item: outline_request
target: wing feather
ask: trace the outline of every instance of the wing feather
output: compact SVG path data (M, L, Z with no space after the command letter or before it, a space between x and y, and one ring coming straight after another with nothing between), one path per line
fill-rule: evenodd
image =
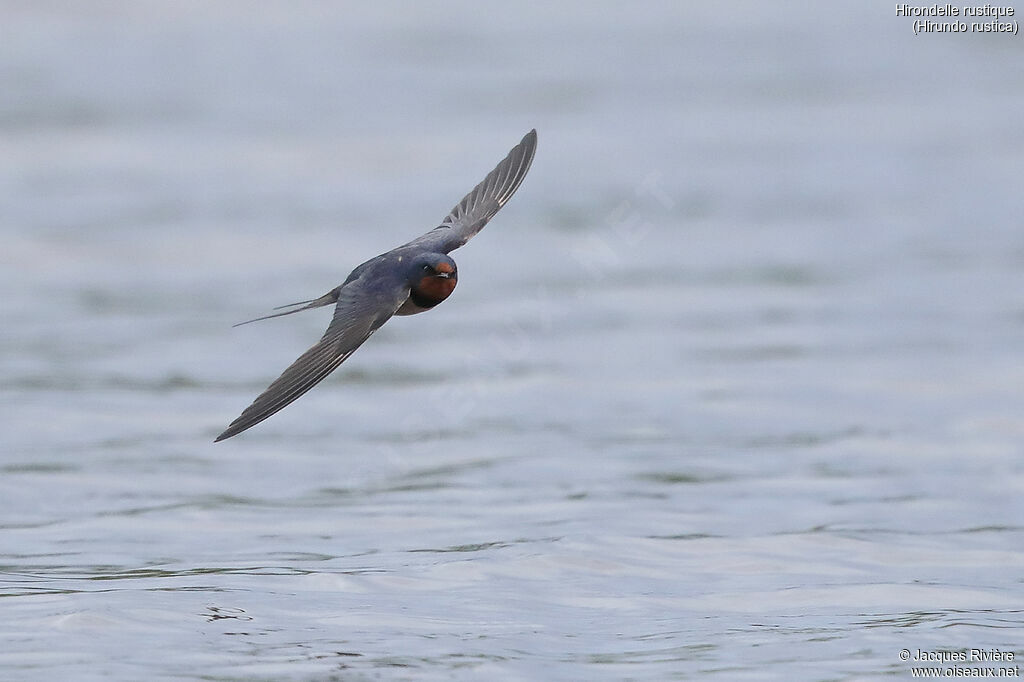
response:
M409 244L447 253L463 245L483 228L487 223L507 202L519 187L530 167L536 150L537 138L536 130L531 130L486 177L453 208L437 227Z
M341 289L337 307L332 321L322 338L295 361L261 394L214 440L217 442L241 433L278 412L315 386L347 359L360 345L392 316L402 302L398 297L384 297L367 295L363 281L357 280Z

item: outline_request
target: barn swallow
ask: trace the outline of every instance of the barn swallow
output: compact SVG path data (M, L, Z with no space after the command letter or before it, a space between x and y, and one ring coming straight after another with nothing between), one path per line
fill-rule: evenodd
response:
M278 310L291 309L250 320L241 324L277 317L335 303L333 318L322 338L295 361L216 438L216 442L232 437L268 418L294 401L330 374L393 315L412 315L430 310L449 297L457 284L457 267L449 253L465 244L480 231L517 190L530 167L536 149L537 131L531 130L485 178L451 210L438 227L403 245L369 260L356 267L342 284L318 298L282 306Z

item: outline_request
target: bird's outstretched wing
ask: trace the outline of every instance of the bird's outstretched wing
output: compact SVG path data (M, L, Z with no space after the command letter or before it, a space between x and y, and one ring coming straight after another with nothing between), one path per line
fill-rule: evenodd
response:
M293 363L236 419L216 438L216 442L232 437L266 419L285 407L316 385L350 356L366 339L392 316L404 300L402 296L374 290L367 279L361 278L342 287L338 293L338 302L333 319L322 338Z
M458 248L480 231L517 190L530 167L536 150L537 138L536 130L531 130L487 176L451 210L439 226L410 243L434 251L446 253Z

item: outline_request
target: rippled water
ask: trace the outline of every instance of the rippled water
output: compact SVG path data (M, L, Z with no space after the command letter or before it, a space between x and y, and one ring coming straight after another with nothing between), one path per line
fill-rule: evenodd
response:
M5 28L0 47L0 312L0 679L859 679L912 676L899 650L1019 649L1024 618L1024 397L1024 197L1021 40L1007 36L915 35L889 4L835 3L815 14L799 3L479 6L468 3L435 7L215 4L0 4ZM357 263L426 231L534 125L541 135L536 163L519 193L475 241L458 251L459 291L431 314L392 320L332 378L270 421L217 446L211 439L326 327L326 309L234 329L229 325L333 288Z

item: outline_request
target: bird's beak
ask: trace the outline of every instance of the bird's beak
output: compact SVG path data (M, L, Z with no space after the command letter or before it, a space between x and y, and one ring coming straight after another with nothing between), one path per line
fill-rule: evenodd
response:
M451 277L453 273L449 272L438 272L436 275L437 277L446 279Z

